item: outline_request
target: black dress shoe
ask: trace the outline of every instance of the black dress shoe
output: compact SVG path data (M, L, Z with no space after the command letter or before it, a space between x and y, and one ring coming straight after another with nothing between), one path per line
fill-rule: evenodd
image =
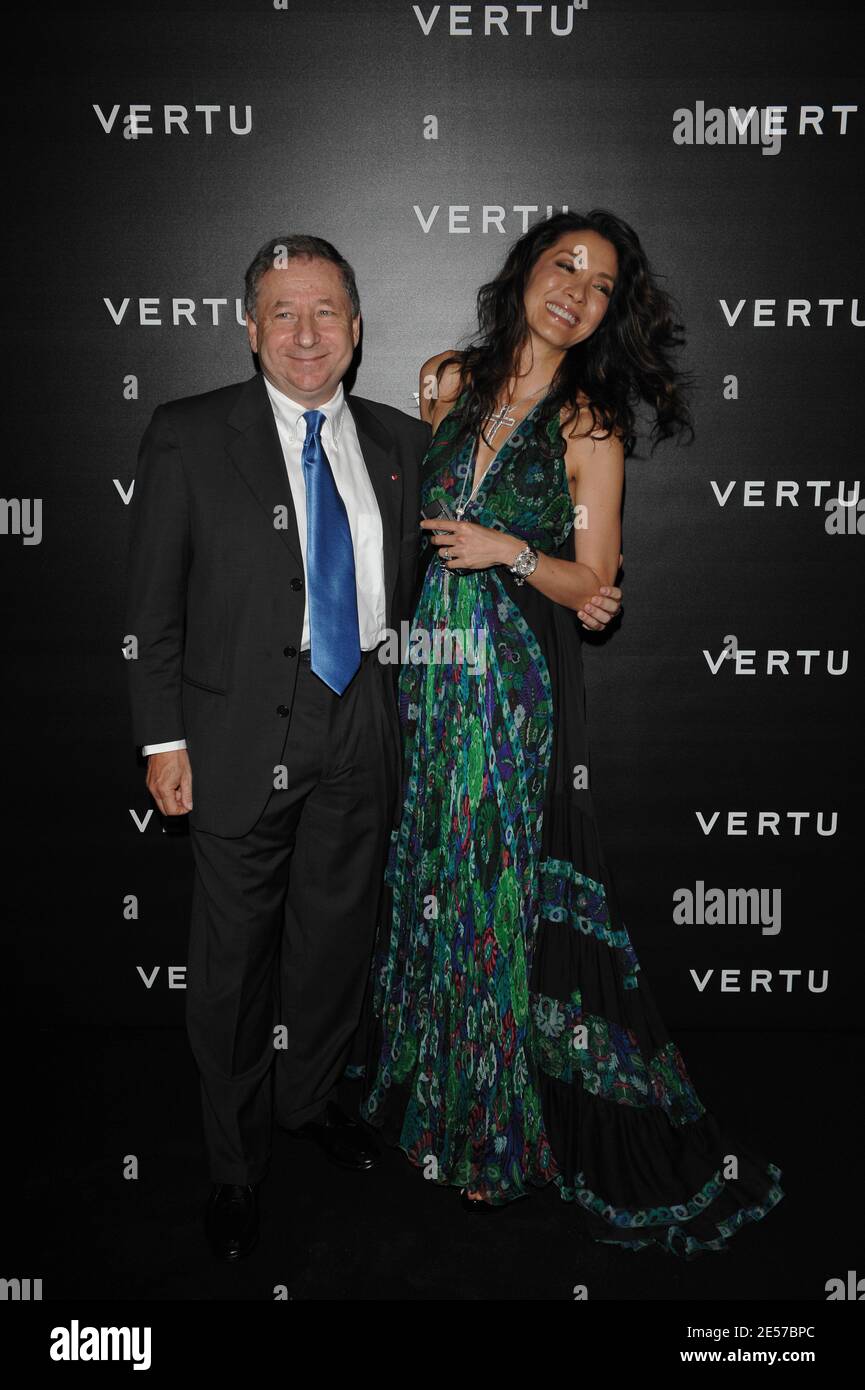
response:
M257 1241L259 1232L258 1184L244 1185L220 1184L213 1187L206 1206L205 1217L206 1235L212 1252L218 1259L230 1261L236 1260L250 1253Z
M335 1102L329 1102L322 1116L307 1122L295 1129L285 1130L294 1139L307 1139L317 1144L331 1162L342 1168L357 1171L366 1171L373 1167L380 1155L380 1150L368 1131L357 1121L348 1117Z

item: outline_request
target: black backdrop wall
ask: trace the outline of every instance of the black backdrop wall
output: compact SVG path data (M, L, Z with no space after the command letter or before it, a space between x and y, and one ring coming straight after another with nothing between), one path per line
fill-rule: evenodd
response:
M158 402L240 380L253 369L237 310L245 264L270 235L305 230L330 238L356 267L365 323L356 392L414 412L419 363L471 331L474 294L524 227L551 209L609 207L633 224L688 327L685 364L698 374L695 445L639 449L628 465L624 534L626 615L610 639L585 642L595 797L628 928L670 1026L855 1027L861 966L858 798L862 670L861 331L861 52L852 8L747 3L462 5L291 0L285 5L128 5L88 15L39 10L6 84L6 132L19 151L5 265L7 429L0 542L7 593L6 761L13 820L21 832L7 874L7 914L19 954L14 994L54 1023L180 1024L192 869L186 825L164 826L148 797L129 733L123 651L123 584L138 440ZM774 925L682 925L674 921L674 893L714 888L776 890Z

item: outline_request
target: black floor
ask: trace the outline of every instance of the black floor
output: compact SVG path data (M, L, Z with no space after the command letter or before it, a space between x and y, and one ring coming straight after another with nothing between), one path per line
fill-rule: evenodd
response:
M27 1057L28 1088L44 1130L38 1150L15 1156L13 1143L5 1147L16 1177L17 1244L6 1241L6 1268L43 1281L43 1299L272 1300L279 1285L291 1300L573 1300L575 1285L586 1285L589 1300L825 1300L825 1282L858 1267L864 1275L860 1132L864 1037L848 1033L680 1033L676 1036L699 1096L736 1134L782 1168L785 1199L765 1220L739 1231L726 1255L706 1254L688 1263L654 1248L636 1253L591 1243L576 1232L574 1211L549 1188L484 1221L461 1210L456 1191L426 1183L400 1152L387 1151L377 1170L355 1175L328 1167L311 1146L296 1144L277 1130L270 1173L262 1188L263 1235L256 1253L233 1268L214 1263L202 1239L202 1209L209 1187L201 1140L197 1075L184 1031L55 1031L38 1033ZM128 1154L139 1160L136 1181L122 1176ZM357 1082L342 1097L349 1104Z

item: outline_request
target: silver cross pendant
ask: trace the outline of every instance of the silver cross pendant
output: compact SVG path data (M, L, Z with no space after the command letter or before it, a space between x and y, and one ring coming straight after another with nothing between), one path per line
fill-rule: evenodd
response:
M484 433L489 433L490 439L493 441L498 430L507 426L513 428L517 423L515 419L509 415L507 407L503 406L500 410L496 412L488 418L487 425L487 429Z

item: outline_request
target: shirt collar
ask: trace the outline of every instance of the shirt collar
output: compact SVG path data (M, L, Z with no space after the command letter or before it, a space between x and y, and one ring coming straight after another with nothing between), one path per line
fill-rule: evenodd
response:
M301 443L305 440L307 429L307 423L303 418L304 413L312 408L297 402L270 382L266 375L263 380L275 414ZM322 412L325 416L332 437L338 444L346 408L344 391L340 381L333 395L328 401L314 408Z

